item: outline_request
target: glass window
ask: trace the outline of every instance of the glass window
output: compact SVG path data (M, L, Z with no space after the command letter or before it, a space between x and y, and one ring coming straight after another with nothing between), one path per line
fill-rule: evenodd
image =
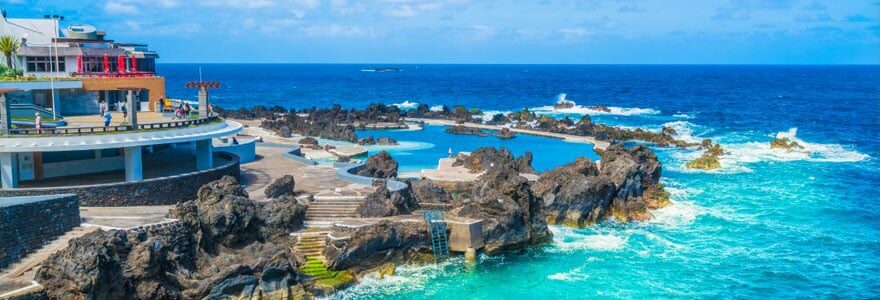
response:
M57 57L57 62L52 58L56 57L42 56L27 56L26 59L26 67L28 72L48 72L51 70L55 70L56 63L60 72L66 72L65 63L65 57Z

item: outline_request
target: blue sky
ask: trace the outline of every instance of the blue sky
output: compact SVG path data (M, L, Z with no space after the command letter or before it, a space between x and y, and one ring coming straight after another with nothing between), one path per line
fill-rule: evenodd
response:
M162 62L282 62L327 63L367 62L372 63L569 63L614 64L623 63L712 64L880 64L880 0L724 0L720 1L586 0L540 1L448 0L444 1L422 0L113 0L79 1L4 0L1 5L13 17L39 17L48 13L64 15L67 23L88 23L108 32L108 38L118 41L147 43L160 52Z

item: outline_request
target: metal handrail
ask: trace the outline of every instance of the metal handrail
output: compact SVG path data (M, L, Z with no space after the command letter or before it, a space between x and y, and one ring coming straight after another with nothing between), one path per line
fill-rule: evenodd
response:
M220 118L216 116L190 120L185 120L165 122L138 124L136 129L129 125L122 125L102 127L74 127L52 128L44 128L40 130L33 128L16 128L8 130L10 135L75 135L99 133L112 132L120 132L138 130L146 130L183 127L194 125L198 125L212 122Z

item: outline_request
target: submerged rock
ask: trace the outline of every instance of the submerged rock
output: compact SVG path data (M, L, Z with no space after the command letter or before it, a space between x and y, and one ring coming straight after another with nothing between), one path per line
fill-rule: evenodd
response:
M397 161L393 159L387 151L383 151L375 155L369 157L363 167L362 167L357 171L357 175L369 177L386 179L389 178L395 178L397 175L398 165Z
M398 141L392 138L388 137L381 137L376 140L373 136L369 136L358 140L357 145L370 145L389 146L398 145L399 143Z
M483 136L488 136L488 134L477 128L470 127L461 125L454 126L446 127L445 132L448 133L453 134L470 135Z
M502 128L496 135L496 137L503 139L511 139L516 137L514 133L507 128Z
M791 150L796 149L801 150L805 148L796 141L793 141L788 138L784 137L778 137L770 142L770 149L780 149Z

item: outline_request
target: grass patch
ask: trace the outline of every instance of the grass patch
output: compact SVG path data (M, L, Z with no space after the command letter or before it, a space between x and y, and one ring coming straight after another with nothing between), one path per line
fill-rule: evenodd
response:
M312 257L306 257L307 261L300 269L301 273L311 276L315 278L317 284L326 286L338 289L354 281L355 277L354 274L349 271L332 271L327 269L324 265L322 261Z

